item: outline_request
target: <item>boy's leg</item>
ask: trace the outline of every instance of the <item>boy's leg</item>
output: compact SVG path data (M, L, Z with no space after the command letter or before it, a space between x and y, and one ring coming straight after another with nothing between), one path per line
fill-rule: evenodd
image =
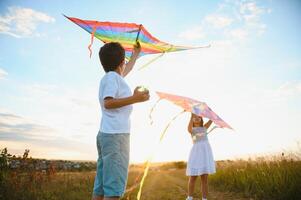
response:
M97 136L97 146L98 156L97 165L96 174L95 178L93 191L92 200L103 200L104 193L103 188L103 162L101 148L101 138L100 133L101 135L100 131Z
M93 195L92 200L104 200L104 197L102 196L94 196Z
M119 200L121 198L117 197L105 197L104 200Z
M188 187L188 196L192 197L194 192L195 183L197 178L197 176L189 176Z
M205 199L206 199L208 195L208 174L205 174L201 175L201 182L202 198Z
M129 134L108 134L104 133L102 136L102 144L103 168L104 171L103 176L103 181L104 199L112 200L119 199L119 197L123 196L126 186L127 178L128 174L129 156Z

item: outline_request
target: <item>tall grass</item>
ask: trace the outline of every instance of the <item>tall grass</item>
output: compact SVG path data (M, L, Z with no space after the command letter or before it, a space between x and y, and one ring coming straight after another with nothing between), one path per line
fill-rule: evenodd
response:
M218 162L217 173L211 176L210 177L210 184L219 189L225 191L244 193L245 196L257 199L290 200L301 200L301 161L287 158L278 158L272 160L262 159L243 161L245 160Z

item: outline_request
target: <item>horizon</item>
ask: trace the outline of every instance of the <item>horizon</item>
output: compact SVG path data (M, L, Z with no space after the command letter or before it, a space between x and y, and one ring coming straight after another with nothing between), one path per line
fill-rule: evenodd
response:
M269 160L271 159L275 161L277 161L284 158L285 159L289 159L300 160L301 158L301 146L298 146L298 149L295 151L291 151L273 152L261 154L248 155L244 155L244 156L226 159L215 159L216 162L231 161L237 161L244 160L242 161L252 160L252 161L264 158L265 160ZM32 157L30 154L30 149L28 157L34 159L40 160L59 161L81 162L97 162L97 160L71 160L73 159L68 160L62 159L52 158ZM158 164L170 163L179 162L187 162L187 160L170 160L166 161L150 161L151 165ZM131 162L128 164L133 165L144 165L148 161L146 160L142 162ZM21 158L23 154L15 154L17 155L11 155ZM9 149L7 149L8 153L9 154L10 154Z

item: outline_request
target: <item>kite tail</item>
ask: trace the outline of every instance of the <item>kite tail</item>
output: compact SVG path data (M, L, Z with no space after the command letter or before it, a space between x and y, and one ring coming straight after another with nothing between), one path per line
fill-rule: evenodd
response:
M154 156L155 152L154 151L147 161L146 168L145 168L143 176L141 181L140 184L139 190L137 194L137 200L140 200L143 185L149 170L150 164ZM187 111L184 111L186 110L182 111L172 118L167 125L163 131L160 136L160 139L158 145L160 144L164 137L169 127L174 120L178 117L185 112ZM156 146L155 150L158 149Z
M91 41L88 47L90 54L90 59L92 55L92 49L91 48L94 40L94 36L96 29L96 27L93 27L93 30L91 34Z
M162 99L160 97L155 103L151 109L149 115L150 122L151 126L153 123L152 114L154 110L157 105Z
M140 184L139 190L137 194L137 200L140 200L142 191L142 187L144 182L149 170L151 160L153 159L151 158L147 161L146 166L146 168L145 168L143 176L141 181Z
M169 122L162 133L161 132L160 141L161 142L167 131L172 122L178 117L182 114L186 112L184 109L183 111L182 111L173 117Z
M131 192L135 189L141 184L139 183L138 182L138 181L143 174L143 170L142 173L138 174L138 175L135 179L134 183L130 188L126 189L125 194L127 194L127 196L130 196Z
M138 70L140 70L146 67L150 64L152 63L161 57L166 53L164 52L160 54L149 61L145 64L141 66Z

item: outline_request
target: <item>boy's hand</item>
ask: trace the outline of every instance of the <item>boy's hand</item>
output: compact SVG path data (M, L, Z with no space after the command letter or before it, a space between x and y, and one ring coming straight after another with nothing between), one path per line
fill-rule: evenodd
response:
M134 98L136 102L143 102L149 100L150 97L149 92L148 90L140 91L139 90L140 87L136 87L134 91L133 98Z
M141 51L141 46L139 42L137 41L138 42L134 45L133 54L136 56L138 56Z

